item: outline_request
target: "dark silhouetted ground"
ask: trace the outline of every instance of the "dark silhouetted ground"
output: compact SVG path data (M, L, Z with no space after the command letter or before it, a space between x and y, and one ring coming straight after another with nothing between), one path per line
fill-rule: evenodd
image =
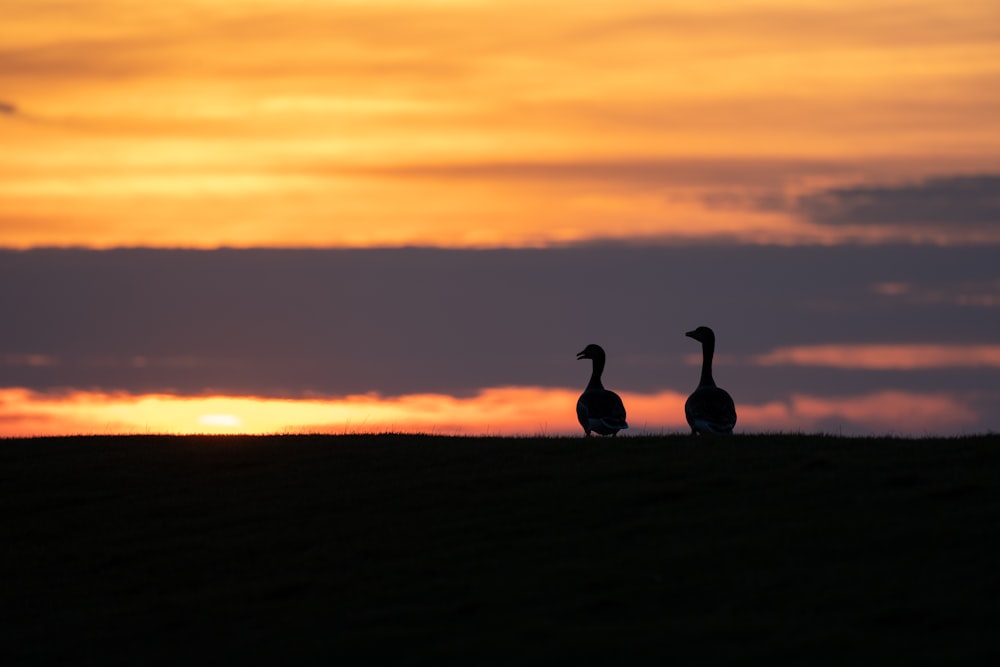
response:
M671 665L926 665L1000 664L1000 436L911 440L748 434L715 440L683 436L615 438L458 438L400 435L359 436L178 437L152 436L0 440L0 509L2 513L0 650L2 664L180 665L185 664L467 665L640 664Z

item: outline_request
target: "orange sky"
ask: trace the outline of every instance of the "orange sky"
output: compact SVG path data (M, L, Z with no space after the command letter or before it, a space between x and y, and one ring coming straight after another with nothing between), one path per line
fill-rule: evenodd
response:
M760 195L788 197L833 183L898 182L936 174L981 173L1000 168L1000 4L993 0L946 3L937 0L793 2L623 0L618 2L456 1L182 0L161 4L106 0L69 4L5 1L0 42L0 245L328 246L333 245L536 245L598 237L697 237L723 234L758 241L834 241L851 230L823 228L783 211L745 205Z
M541 247L595 239L735 240L755 244L871 242L1000 243L993 192L1000 177L1000 3L995 0L759 0L602 0L176 0L172 2L4 0L0 31L0 248L157 246L186 248L390 246ZM491 386L474 397L462 398L431 393L387 399L365 394L334 401L152 395L115 397L80 387L54 397L0 384L0 435L90 432L240 432L410 430L447 433L577 433L572 407L577 389ZM750 372L767 368L855 370L860 373L997 369L1000 355L988 332L998 301L995 273L984 267L981 290L938 289L888 271L870 288L883 297L920 305L960 304L972 316L955 344L936 336L902 346L867 330L852 340L779 346L737 359L718 356ZM740 430L808 429L842 420L878 431L958 430L982 422L957 392L930 393L901 384L842 397L790 386L781 402L740 396ZM635 432L683 431L683 392L625 392ZM62 362L55 348L23 346L0 350L0 367L57 372ZM967 220L945 205L912 225L927 192L963 198ZM869 188L904 189L865 209ZM837 206L856 206L861 220L842 215ZM900 213L886 225L871 219L888 211ZM940 176L938 190L919 187Z

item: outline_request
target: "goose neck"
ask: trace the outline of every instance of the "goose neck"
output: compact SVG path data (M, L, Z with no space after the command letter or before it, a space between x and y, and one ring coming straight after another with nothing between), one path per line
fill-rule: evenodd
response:
M592 359L592 373L588 384L587 389L603 389L603 387L601 379L605 364L605 358L596 357Z
M712 371L712 364L714 353L714 341L705 341L702 343L703 353L703 360L701 373L700 386L715 386Z

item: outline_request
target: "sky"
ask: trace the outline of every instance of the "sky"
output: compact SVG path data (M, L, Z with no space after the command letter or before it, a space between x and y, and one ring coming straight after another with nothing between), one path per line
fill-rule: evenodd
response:
M699 349L683 332L707 324L717 333L716 380L736 398L740 431L817 431L850 434L959 434L1000 429L1000 6L994 1L651 1L581 2L457 0L87 2L7 0L0 37L0 434L421 431L437 434L580 434L573 406L590 373L574 354L594 342L609 352L604 383L624 396L633 434L684 432L683 401L698 382Z

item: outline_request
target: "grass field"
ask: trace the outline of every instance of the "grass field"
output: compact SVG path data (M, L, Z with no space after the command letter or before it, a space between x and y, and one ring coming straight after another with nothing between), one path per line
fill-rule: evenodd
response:
M3 524L0 660L4 664L243 664L530 665L575 664L774 665L1000 664L1000 435L944 439L845 438L796 435L743 435L713 440L680 436L616 438L478 438L374 434L370 436L143 436L0 440L0 482Z

